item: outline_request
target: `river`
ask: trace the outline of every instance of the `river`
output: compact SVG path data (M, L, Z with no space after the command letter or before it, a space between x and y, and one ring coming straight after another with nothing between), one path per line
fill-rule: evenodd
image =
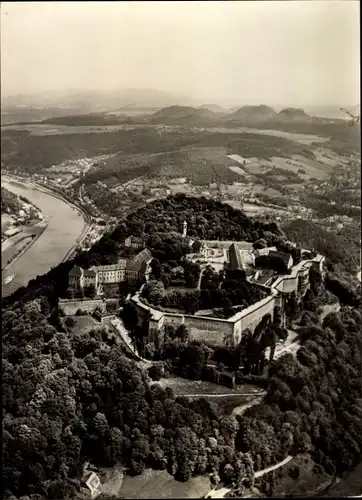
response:
M48 226L43 233L29 248L25 253L2 273L2 295L7 296L21 286L26 286L30 280L46 273L53 267L57 266L64 258L70 249L75 245L77 239L81 234L86 224L81 211L62 200L36 188L8 181L2 178L1 185L16 194L25 196L28 200L40 209ZM9 285L4 285L4 278L15 273L15 277Z

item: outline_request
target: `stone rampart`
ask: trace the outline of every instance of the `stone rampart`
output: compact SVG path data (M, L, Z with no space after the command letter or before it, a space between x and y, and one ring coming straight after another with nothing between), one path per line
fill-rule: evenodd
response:
M161 330L165 325L172 325L176 327L183 324L189 329L191 339L203 341L211 346L236 345L240 342L243 332L247 329L254 330L266 315L270 315L273 320L275 307L282 307L283 301L282 294L298 291L298 277L307 278L311 267L315 266L321 269L324 260L323 256L319 255L313 259L302 261L292 269L291 274L280 277L269 287L257 285L270 293L267 297L237 313L228 319L191 315L161 311L145 304L141 301L138 293L129 300L137 312L139 324L145 319L149 319L149 331Z
M102 299L59 299L59 308L61 308L66 316L70 315L74 315L78 309L89 312L93 312L97 307L104 311L106 310L106 302Z
M242 332L249 328L253 333L255 329L266 315L270 315L272 320L274 319L274 310L278 303L275 294L272 294L242 311L230 319L230 321L234 319L233 327L234 341L235 345L239 344L242 336Z

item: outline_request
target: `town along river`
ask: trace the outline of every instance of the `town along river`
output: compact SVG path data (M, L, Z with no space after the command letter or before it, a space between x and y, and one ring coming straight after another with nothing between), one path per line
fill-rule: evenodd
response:
M30 280L47 273L53 267L57 266L65 257L69 251L75 244L85 227L85 221L80 211L63 200L31 186L6 181L2 179L1 185L16 194L23 196L40 209L48 226L38 239L16 260L2 274L2 296L6 296L12 293L21 286L26 286ZM15 275L14 279L8 284L4 283L5 278L11 275Z

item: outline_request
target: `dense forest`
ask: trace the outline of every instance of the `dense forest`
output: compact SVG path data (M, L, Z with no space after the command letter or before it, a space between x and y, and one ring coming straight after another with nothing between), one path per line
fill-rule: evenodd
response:
M343 307L339 314L329 314L324 320L323 325L310 323L306 328L307 339L297 353L297 359L288 354L275 361L271 368L268 393L263 403L248 410L239 420L240 425L236 439L236 448L242 451L247 449L256 461L256 468L268 465L278 457L282 460L287 454L310 453L315 461L321 465L327 473L341 475L361 461L362 433L362 415L361 354L362 350L361 333L361 310Z
M2 319L3 351L3 441L4 464L3 479L4 490L18 497L35 493L56 499L72 496L80 483L79 478L84 460L91 459L93 463L109 466L120 462L134 474L140 474L145 467L169 470L177 479L185 481L192 475L214 472L224 477L229 474L227 465L232 465L236 477L252 477L253 464L248 454L236 451L233 444L237 431L236 422L212 404L202 400L193 402L183 398L175 398L171 390L148 385L146 376L111 340L72 333L67 328L59 331L47 321L48 305L46 300L33 301L4 312Z
M351 297L345 295L332 275L326 283L345 300L339 313L329 314L321 325L316 314L309 311L302 330L302 345L296 357L286 355L270 363L267 398L235 420L218 407L202 399L192 401L149 383L148 374L138 368L105 330L81 335L59 316L56 299L65 294L68 283L67 274L74 263L87 267L93 264L114 262L124 250L124 238L129 235L153 235L146 241L159 263L159 269L167 273L162 266L169 258L181 259L185 251L176 235L168 242L164 233L181 232L183 220L187 220L190 235L211 239L229 239L285 243L286 237L275 223L253 222L240 212L215 201L179 195L152 203L127 216L112 234L105 235L90 251L79 254L76 258L53 269L3 301L2 328L3 400L3 488L7 499L72 498L79 487L84 461L90 460L97 465L110 466L119 462L133 474L139 474L147 467L167 470L178 480L185 481L192 476L209 472L215 480L234 484L239 491L253 483L254 472L274 463L288 454L307 453L329 473L342 474L361 460L362 433L361 334L362 321L357 292ZM170 338L168 349L184 345L174 362L182 377L199 378L195 364L186 362L201 356L204 364L211 354L207 346L187 344L186 332L176 332L184 339ZM302 305L312 311L318 306L317 288L323 286L318 282ZM253 340L246 336L243 356L249 352Z
M23 287L18 290L10 297L3 298L3 305L10 305L19 300L31 300L43 295L48 296L54 306L57 302L57 298L65 296L68 284L68 273L75 263L85 269L93 265L114 264L120 256L125 254L124 240L128 235L146 236L150 238L146 243L153 252L154 257L161 261L181 259L185 252L179 237L184 220L188 221L188 234L196 238L215 240L246 240L251 242L260 239L275 244L282 243L287 239L277 223L253 221L243 213L225 204L202 197L198 198L188 197L181 194L150 203L130 214L120 222L116 229L110 234L106 234L88 251L82 252L73 259L64 263L50 270L47 274L30 281L27 287ZM172 242L165 237L166 233L177 233ZM165 235L159 238L158 233Z

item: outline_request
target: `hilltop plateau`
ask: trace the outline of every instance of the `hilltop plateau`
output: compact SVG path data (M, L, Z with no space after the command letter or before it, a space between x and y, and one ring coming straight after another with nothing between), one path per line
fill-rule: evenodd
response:
M355 289L347 291L346 285L327 275L325 285L320 272L310 272L311 289L299 303L293 296L287 299L288 327L297 329L298 354L281 354L263 362L268 369L265 375L253 376L265 392L249 387L265 397L238 416L230 413L230 401L225 405L225 387L217 404L206 399L204 394L195 395L179 394L171 388L175 371L189 378L190 394L196 390L198 379L219 373L216 367L209 368L210 361L219 356L237 375L236 387L247 389L244 370L259 370L259 341L246 333L236 351L231 347L216 351L201 342L189 342L187 328L168 329L165 334L166 344L161 359L148 361L147 369L133 359L111 329L89 315L64 317L58 305L60 297L67 296L68 273L74 264L84 267L115 262L125 253L125 237L135 235L144 238L153 256L151 280L165 279L190 251L189 245L181 242L179 234L184 220L188 221L189 235L210 240L245 240L257 246L266 244L287 245L296 257L301 248L292 249L278 223L253 221L240 211L213 200L178 195L151 203L122 219L112 233L106 235L88 251L58 266L3 301L2 327L3 341L4 498L20 498L25 495L34 500L38 498L79 498L85 462L92 462L106 488L110 470L129 474L127 484L130 489L131 476L140 476L148 469L168 471L178 481L186 483L194 476L210 477L210 488L221 483L238 495L249 494L254 484L263 494L272 495L277 484L266 474L258 479L254 474L290 457L296 457L291 475L295 480L293 492L298 490L296 466L301 467L302 457L318 469L320 480L342 476L360 461L361 435L360 379L359 375L361 312L356 306L360 297ZM284 331L275 324L261 327L258 335L271 346ZM124 306L124 320L131 336L141 341L147 325L132 327L132 313ZM340 312L323 315L325 301L332 296L327 290L331 284L341 304ZM243 394L233 390L236 402Z

